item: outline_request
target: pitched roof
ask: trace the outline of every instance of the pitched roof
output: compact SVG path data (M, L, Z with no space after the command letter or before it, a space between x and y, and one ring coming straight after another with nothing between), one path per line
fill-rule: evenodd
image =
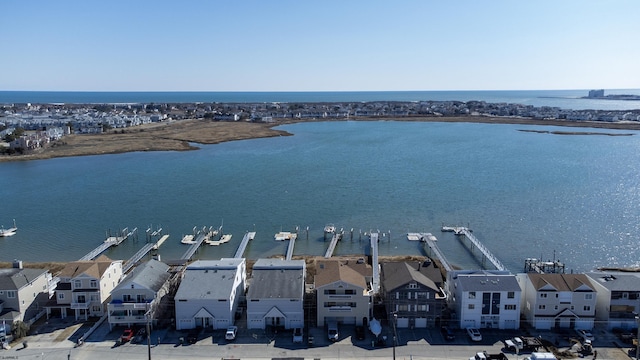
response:
M74 278L81 275L81 274L85 274L95 278L100 279L105 272L114 261L104 255L102 255L95 260L77 261L71 262L66 265L60 273L58 277L65 277Z
M565 274L551 273L547 274L527 273L528 276L535 289L539 291L569 291L573 292L576 291L596 291L585 274Z
M185 271L174 299L209 299L213 300L226 299L230 299L231 295L234 290L235 281L238 271L242 271L238 267L245 259L238 259L239 261L231 262L225 259L215 260L197 261L189 265Z
M117 285L114 291L126 288L130 288L133 283L156 292L161 289L170 276L168 272L169 266L159 261L152 259L145 263L137 266L126 278Z
M412 282L418 283L437 292L439 291L438 285L436 283L437 280L441 281L441 277L440 272L437 268L433 267L432 263L429 263L424 266L418 262L387 262L381 264L382 268L382 283L385 290L390 291L399 287L404 286ZM433 276L437 276L434 281ZM435 273L430 270L436 270Z
M304 286L305 264L304 260L260 259L254 264L251 279L251 283L247 295L247 299L275 299L279 298L288 299L302 299L304 292Z
M0 290L19 290L39 277L48 272L48 270L44 269L37 269L27 268L23 269L13 268L6 269L0 269Z
M610 291L637 291L640 287L640 273L605 272L591 272L586 275L595 282L599 284Z
M367 289L366 277L372 277L372 270L371 266L361 261L355 259L351 260L347 259L345 260L329 259L327 260L317 260L316 265L315 286L319 287L339 281L343 281L355 285L364 289Z

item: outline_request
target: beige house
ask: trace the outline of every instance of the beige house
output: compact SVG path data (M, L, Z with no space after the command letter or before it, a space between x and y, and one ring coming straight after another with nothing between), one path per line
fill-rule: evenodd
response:
M526 274L519 274L518 280L521 284L523 292L521 311L529 324L537 329L565 328L586 329L592 329L594 325L597 293L594 287L585 274L559 274L551 273L547 274L530 273Z
M333 322L341 324L367 325L369 320L372 316L372 267L362 259L353 259L349 260L321 260L316 262L316 274L314 280L317 302L317 326L324 326L325 322Z
M59 311L62 318L66 317L69 310L73 310L76 320L82 318L86 320L89 316L103 316L105 311L105 303L110 296L112 291L119 283L122 277L122 260L112 260L103 255L94 260L82 261L75 261L67 264L58 276L60 280L55 292L55 300L46 305L48 318L53 311Z
M23 269L21 261L15 261L12 268L6 269L0 269L0 323L4 321L9 324L15 321L27 321L33 318L37 314L44 309L43 305L48 301L52 276L47 269Z

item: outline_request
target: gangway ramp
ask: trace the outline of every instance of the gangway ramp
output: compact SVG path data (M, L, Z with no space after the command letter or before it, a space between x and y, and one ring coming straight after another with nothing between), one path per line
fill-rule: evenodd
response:
M379 233L373 231L370 235L370 243L372 255L372 287L373 291L377 293L379 289L380 285L380 273L378 255L378 251Z
M291 236L289 239L288 248L287 246L286 260L292 260L293 253L296 239L297 239L297 236Z
M254 239L256 234L256 232L246 232L241 243L236 252L234 256L234 258L242 258L244 255L245 250L248 245L249 241Z
M490 250L483 245L481 241L476 238L468 228L464 227L447 227L443 226L441 231L452 231L460 238L463 236L467 238L471 243L476 248L481 252L483 256L482 261L482 265L485 266L486 260L489 260L496 269L500 271L507 271L506 267L494 256Z
M444 255L440 250L433 239L424 237L426 238L423 238L423 242L429 247L433 255L435 255L438 259L447 273L451 272L453 270L451 266L448 262Z
M191 244L187 251L185 252L181 258L183 260L190 260L201 245L207 237L206 238L206 234L200 233L199 233L196 238L195 243Z
M156 243L147 243L137 252L129 259L127 260L123 266L123 273L127 273L132 267L153 249L156 247Z
M326 252L324 257L327 258L331 258L339 240L341 240L344 233L340 232L335 232L332 238L329 246Z

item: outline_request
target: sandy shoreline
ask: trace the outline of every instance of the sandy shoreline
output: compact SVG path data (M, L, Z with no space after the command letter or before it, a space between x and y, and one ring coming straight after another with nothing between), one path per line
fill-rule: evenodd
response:
M285 131L272 129L276 126L301 122L322 121L344 121L348 119L333 119L305 120L291 119L272 124L240 122L225 122L205 120L184 120L112 131L108 133L91 135L69 135L56 142L51 146L26 155L0 156L0 162L36 160L64 157L109 154L143 151L182 151L199 149L194 144L214 144L229 141L293 135ZM640 123L576 122L552 120L540 120L520 118L467 116L463 117L405 117L396 119L390 118L350 118L349 121L382 121L456 122L559 126L577 128L592 128L626 130L640 130ZM572 131L571 135L582 135L588 132Z

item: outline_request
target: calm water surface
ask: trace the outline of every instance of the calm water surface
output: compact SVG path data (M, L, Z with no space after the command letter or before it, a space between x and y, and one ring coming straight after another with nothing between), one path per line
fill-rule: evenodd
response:
M232 257L245 231L257 231L256 239L248 246L247 257L254 258L285 253L287 244L273 241L275 232L309 228L308 237L304 230L296 243L296 254L323 255L327 245L321 236L324 225L332 222L348 232L336 250L338 254L362 253L366 243L359 233L377 229L386 233L380 245L381 254L421 254L419 245L406 240L406 232L432 231L439 239L439 246L453 264L477 269L478 263L452 234L439 232L441 224L469 225L481 241L512 271L521 271L525 257L558 258L577 271L589 270L597 266L638 265L640 226L640 188L637 181L640 170L640 133L626 130L635 136L567 136L522 132L518 129L556 130L552 127L484 124L422 123L384 121L308 123L280 127L296 135L203 146L200 151L135 153L8 163L0 163L1 224L8 226L15 217L20 231L15 237L0 239L0 260L65 261L78 259L102 242L107 229L161 227L171 236L160 252L164 259L179 258L187 248L178 241L195 227L224 225L225 233L233 234L232 242L218 247L205 247L197 254L201 258ZM109 257L126 259L143 245L143 230L137 243L128 241L106 253ZM354 228L353 240L348 234Z

